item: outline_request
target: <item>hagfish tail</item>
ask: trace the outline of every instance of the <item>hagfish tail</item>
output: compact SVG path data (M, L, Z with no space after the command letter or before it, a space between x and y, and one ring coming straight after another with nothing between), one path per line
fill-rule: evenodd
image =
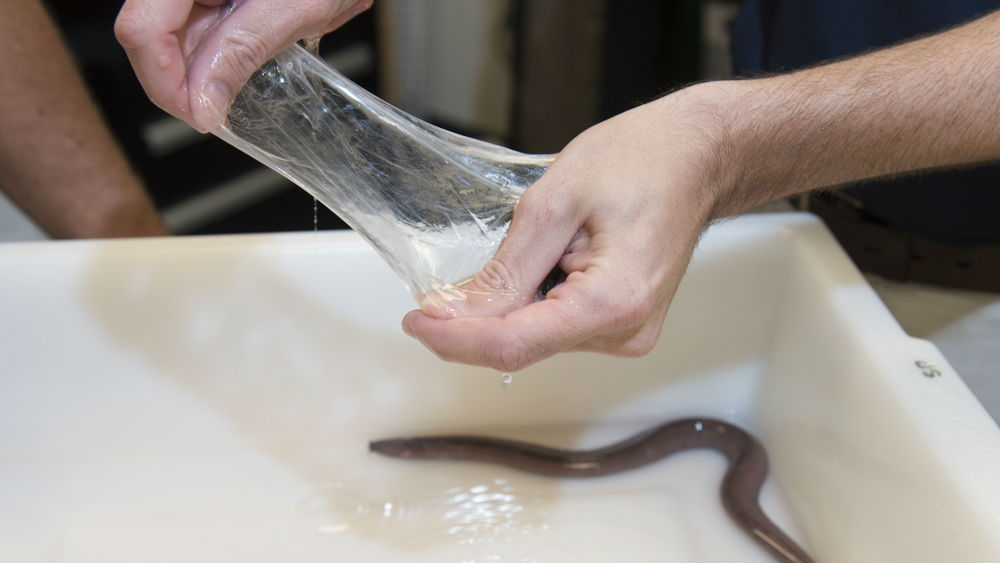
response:
M728 459L728 468L722 482L720 492L722 502L727 512L737 525L779 560L786 562L813 562L812 558L767 517L758 503L759 492L768 473L768 462L766 452L758 440L738 427L711 418L691 418L669 422L608 446L590 450L565 450L517 441L470 435L448 435L386 439L370 442L370 450L388 456L410 459L471 461L497 464L536 474L557 477L598 477L638 468L683 450L705 448L717 450Z

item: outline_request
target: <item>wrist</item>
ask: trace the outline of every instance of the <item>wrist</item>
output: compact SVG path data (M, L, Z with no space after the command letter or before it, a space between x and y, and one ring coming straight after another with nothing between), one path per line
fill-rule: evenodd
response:
M740 90L738 81L716 81L695 84L662 99L678 105L678 112L690 123L690 134L685 140L685 145L698 172L698 178L686 184L694 191L691 195L703 214L705 223L743 211L736 204L739 190L746 185L745 172L747 168L744 133L744 117L739 113L740 97L745 96Z
M815 173L816 168L806 165L809 149L802 148L810 128L798 128L794 123L796 111L788 111L790 102L780 96L779 86L773 83L778 78L705 82L688 88L707 129L710 159L705 170L708 180L706 187L711 204L708 221L738 214L763 203L825 185Z

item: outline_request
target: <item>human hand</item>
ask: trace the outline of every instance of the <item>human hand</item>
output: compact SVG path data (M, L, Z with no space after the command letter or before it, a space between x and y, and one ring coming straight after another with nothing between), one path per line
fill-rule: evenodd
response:
M465 288L466 300L453 303L432 294L403 320L403 328L443 358L512 371L564 350L589 350L629 356L648 352L656 341L668 307L702 228L708 221L795 193L905 172L1000 160L1000 82L996 78L996 53L1000 46L1000 10L967 24L893 47L788 74L756 79L712 82L694 86L617 116L582 133L567 146L544 175L520 198L506 239L491 262ZM540 302L533 299L538 285L556 264L569 276Z
M231 101L252 73L281 50L299 39L318 37L335 29L371 6L372 0L126 0L115 23L115 32L148 96L159 107L202 132L211 131L224 121Z
M705 104L689 91L683 91L629 111L588 129L563 149L547 172L519 199L507 236L493 259L462 289L462 301L432 295L403 319L403 329L444 359L514 371L561 351L586 350L624 356L637 356L649 352L657 341L668 307L698 238L726 181L719 175L721 134ZM556 265L567 274L565 281L548 292L544 300L534 300L539 284Z

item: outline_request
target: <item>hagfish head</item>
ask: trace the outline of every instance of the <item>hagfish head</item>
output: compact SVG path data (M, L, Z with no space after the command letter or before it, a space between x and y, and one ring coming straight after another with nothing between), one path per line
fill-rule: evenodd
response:
M391 439L376 440L369 443L369 450L373 452L392 457L401 458L405 459L414 457L416 452L411 439L403 438L393 438Z

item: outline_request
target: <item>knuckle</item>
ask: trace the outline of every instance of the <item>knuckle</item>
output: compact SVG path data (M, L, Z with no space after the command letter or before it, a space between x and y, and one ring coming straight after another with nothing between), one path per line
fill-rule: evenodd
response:
M647 355L655 348L659 335L659 330L649 330L646 327L622 345L619 351L622 356L635 358Z
M510 268L499 259L492 258L484 265L482 269L475 274L474 282L477 286L497 290L512 290L514 281Z
M321 22L326 22L337 17L339 14L350 11L353 7L351 3L347 1L335 2L328 0L298 0L295 6L295 11L291 21L296 25L299 30L313 29Z
M518 371L527 364L525 357L526 357L523 349L515 345L507 344L502 346L491 359L488 365L492 368L504 372Z
M267 41L258 33L245 28L241 28L223 39L222 51L227 54L225 59L232 71L242 78L249 76L267 61L270 50Z
M302 15L303 19L307 20L326 15L326 14L330 9L330 3L326 0L299 0L295 7L296 11Z
M344 0L333 6L336 16L346 15L351 16L358 14L370 8L373 4L374 0ZM328 0L319 0L319 4L329 5Z
M140 42L148 27L148 22L141 12L127 4L125 4L115 20L113 31L116 38L120 44L127 48L133 48L139 46Z
M530 348L519 338L513 335L504 338L492 349L487 351L487 356L484 363L489 367L498 371L507 372L517 371L524 368L531 363Z

